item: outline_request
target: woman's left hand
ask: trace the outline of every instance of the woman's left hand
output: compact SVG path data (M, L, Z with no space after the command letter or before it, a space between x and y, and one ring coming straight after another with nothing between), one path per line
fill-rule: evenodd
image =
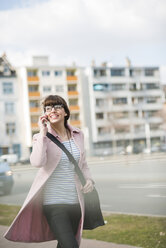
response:
M86 185L85 183L84 187L81 188L81 189L83 193L88 193L92 191L94 187L92 180L88 179L87 178Z

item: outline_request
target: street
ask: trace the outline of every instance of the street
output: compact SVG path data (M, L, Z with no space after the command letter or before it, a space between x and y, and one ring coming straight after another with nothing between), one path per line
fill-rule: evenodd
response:
M154 156L149 155L139 156L123 156L107 159L102 158L89 161L89 166L96 184L100 197L102 210L120 213L129 213L147 215L157 215L166 216L166 156L163 154ZM16 167L18 166L12 167L14 174L14 186L11 195L6 196L0 195L0 204L8 204L21 205L25 198L33 180L36 174L37 170L31 166L22 166Z

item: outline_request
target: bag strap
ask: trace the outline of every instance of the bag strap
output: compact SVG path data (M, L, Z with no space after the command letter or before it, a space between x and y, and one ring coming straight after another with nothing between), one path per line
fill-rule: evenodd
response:
M55 136L48 132L47 132L46 136L52 141L59 147L64 151L69 159L69 161L73 163L75 167L75 171L77 174L80 180L82 185L84 186L86 184L86 180L82 172L79 167L77 162L76 161L73 156L66 148Z

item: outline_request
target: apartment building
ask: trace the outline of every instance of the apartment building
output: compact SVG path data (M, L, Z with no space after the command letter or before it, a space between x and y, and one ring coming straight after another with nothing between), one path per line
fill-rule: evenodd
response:
M85 137L85 145L88 155L107 155L128 152L152 152L157 150L165 140L165 125L163 125L163 108L165 100L164 90L166 92L165 88L161 85L160 72L158 67L133 67L130 62L125 66L112 66L105 63L100 66L93 65L88 68L82 68L75 65L69 66L50 66L47 56L34 56L32 66L22 67L16 69L12 67L5 54L0 59L0 128L1 132L0 147L0 154L13 153L17 153L19 157L28 158L31 150L32 142L32 136L39 131L38 124L39 117L42 113L41 105L44 98L48 95L53 94L57 94L65 98L69 105L71 111L70 124L80 128L84 131Z
M22 120L23 119L22 96L22 86L18 76L16 72L16 69L12 66L8 60L5 54L0 57L0 155L11 153L17 154L19 158L27 153L27 148L26 143L24 139L23 132L23 126L24 124Z
M29 139L31 139L34 134L39 131L38 125L38 121L39 117L42 113L42 102L45 97L49 95L59 95L63 97L67 102L71 111L70 122L71 125L81 128L83 128L84 124L84 118L82 108L83 108L81 84L83 69L74 65L72 66L53 66L49 65L48 56L37 56L33 58L33 65L25 68L22 74L22 78L26 85L28 98L27 100L26 107L29 118L26 122L30 125L27 127ZM31 143L31 141L28 142Z
M110 66L106 64L99 66L92 65L86 72L89 84L89 95L86 102L86 109L90 111L85 113L86 121L89 128L90 148L90 153L93 155L105 155L128 152L149 152L157 150L161 144L165 135L162 126L162 116L159 114L163 106L163 93L160 78L159 67L133 67L128 59L126 66Z

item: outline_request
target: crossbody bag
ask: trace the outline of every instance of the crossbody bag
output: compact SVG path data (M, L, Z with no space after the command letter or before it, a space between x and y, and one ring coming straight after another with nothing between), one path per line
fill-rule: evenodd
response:
M85 209L84 224L83 229L93 229L97 227L102 226L105 224L104 221L100 206L100 202L98 193L95 187L94 187L93 191L83 194L84 198ZM48 132L47 132L46 136L59 147L64 151L68 158L70 162L72 162L75 168L75 171L79 178L81 183L84 186L86 184L86 180L81 170L73 156L66 148L55 136Z

